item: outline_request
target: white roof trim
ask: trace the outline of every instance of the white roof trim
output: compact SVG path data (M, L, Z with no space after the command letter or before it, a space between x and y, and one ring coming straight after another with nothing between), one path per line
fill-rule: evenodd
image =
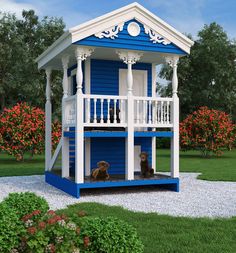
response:
M35 60L38 62L39 68L43 67L46 63L52 59L73 43L79 40L83 39L96 33L101 32L111 27L134 18L141 23L149 27L154 31L161 35L167 39L187 53L190 53L190 49L194 42L161 19L136 2L128 5L89 21L74 27L65 32L61 37L57 40L43 53Z

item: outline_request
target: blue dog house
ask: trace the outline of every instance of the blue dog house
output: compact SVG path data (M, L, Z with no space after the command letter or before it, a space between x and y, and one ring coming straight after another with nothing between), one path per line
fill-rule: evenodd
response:
M177 93L178 88L177 65L179 58L189 54L193 42L185 36L137 3L133 3L75 27L68 30L41 55L37 59L39 69L45 69L47 78L46 89L46 106L45 172L46 182L76 197L80 197L80 189L131 186L154 185L167 185L174 191L179 191L179 99ZM62 125L62 138L53 155L51 144L51 83L50 79L52 70L63 70ZM156 140L163 137L169 137L171 141L171 153L170 176L162 175L156 171ZM172 91L172 97L156 97L156 66L160 64L168 64L173 68ZM97 163L103 159L111 165L108 171L110 178L103 181L90 180L91 170L97 167ZM142 152L147 152L149 164L155 171L154 177L149 178L141 178L140 173L140 159L138 155ZM61 156L61 165L57 169L55 165Z

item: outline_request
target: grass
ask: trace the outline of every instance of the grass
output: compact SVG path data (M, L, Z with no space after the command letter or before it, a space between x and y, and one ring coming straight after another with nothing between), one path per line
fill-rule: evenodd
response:
M145 253L195 253L199 252L230 253L236 253L236 218L226 219L191 218L174 217L149 213L147 214L139 212L133 212L126 210L121 207L111 207L95 203L82 203L80 204L73 205L61 211L62 212L70 216L74 215L80 210L84 210L92 217L105 217L110 216L119 218L127 222L135 227L145 247Z
M180 172L196 172L203 173L197 178L201 179L215 181L236 181L236 149L230 151L225 151L223 155L220 157L203 158L198 151L180 152ZM17 162L14 157L8 155L4 153L0 153L0 176L7 176L40 175L44 173L44 155L36 155L31 159L29 155L26 154L24 162ZM170 150L166 149L157 149L157 171L170 171Z
M17 162L13 156L10 156L4 153L0 153L0 177L7 176L14 176L33 175L37 175L44 174L44 155L36 155L31 159L29 155L26 154L25 157L24 161L20 162Z
M230 151L225 151L223 155L219 157L203 158L198 151L189 151L185 152L181 151L180 154L180 172L196 172L203 173L197 177L200 179L214 181L236 181L236 149ZM170 150L166 149L157 149L157 171L170 171Z

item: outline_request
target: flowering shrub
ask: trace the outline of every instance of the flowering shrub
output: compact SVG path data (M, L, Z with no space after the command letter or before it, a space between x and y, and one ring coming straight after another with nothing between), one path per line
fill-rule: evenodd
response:
M41 218L37 215L38 210L34 210L33 212L26 215L22 218L26 231L25 235L21 239L21 243L20 247L13 249L17 252L21 252L30 253L30 252L61 253L69 252L74 253L79 253L81 248L85 249L88 245L87 241L85 244L84 240L90 239L87 237L83 239L80 232L80 228L74 223L65 215L57 215L54 211L50 210Z
M201 107L200 109L187 116L187 117L180 125L180 143L183 150L193 149L197 149L201 151L204 156L208 156L211 152L217 155L221 154L223 149L231 149L236 137L235 128L229 116L224 112L210 109L206 107Z
M45 116L44 111L38 108L31 106L26 103L19 103L9 109L5 108L3 112L0 115L0 150L4 150L9 154L15 156L18 161L23 160L24 154L27 152L31 152L31 155L41 153L44 149L45 124L44 120ZM55 122L52 126L53 132L52 136L53 146L55 147L59 141L61 133L61 128L59 122Z
M49 209L49 206L46 200L42 197L38 196L34 193L30 192L25 192L23 193L10 193L7 198L4 199L2 203L3 203L10 208L9 209L13 210L20 219L24 216L28 214L33 212L35 210L39 210L33 214L41 216L45 214Z

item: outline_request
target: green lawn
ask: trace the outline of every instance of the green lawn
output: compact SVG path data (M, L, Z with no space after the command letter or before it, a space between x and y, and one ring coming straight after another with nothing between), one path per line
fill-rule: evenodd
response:
M71 215L75 214L80 210L85 210L89 216L97 217L95 216L105 217L110 216L119 218L126 221L135 227L141 239L145 246L145 253L206 253L210 252L219 253L236 253L236 218L226 219L215 219L199 218L195 219L189 218L179 218L155 214L153 213L148 214L137 212L132 212L119 207L111 207L95 203L83 203L70 206L62 212Z
M216 181L236 181L236 149L230 151L225 151L223 155L219 157L203 158L198 151L194 151L180 152L180 172L199 172L203 174L198 177L200 179ZM170 171L170 150L166 149L157 149L157 171Z
M196 151L180 152L180 172L199 172L203 174L199 176L200 179L211 180L232 181L236 181L236 149L232 151L226 151L221 157L203 158L201 157L200 153ZM26 154L24 162L17 162L14 157L8 155L0 152L0 176L8 176L31 175L38 175L44 173L44 155L35 155L32 159ZM170 150L166 149L157 149L157 171L170 171Z
M25 160L21 162L17 162L14 157L3 153L0 153L0 177L5 176L11 176L32 175L39 175L44 173L44 155L37 155L35 156L31 159L29 155L25 155Z

